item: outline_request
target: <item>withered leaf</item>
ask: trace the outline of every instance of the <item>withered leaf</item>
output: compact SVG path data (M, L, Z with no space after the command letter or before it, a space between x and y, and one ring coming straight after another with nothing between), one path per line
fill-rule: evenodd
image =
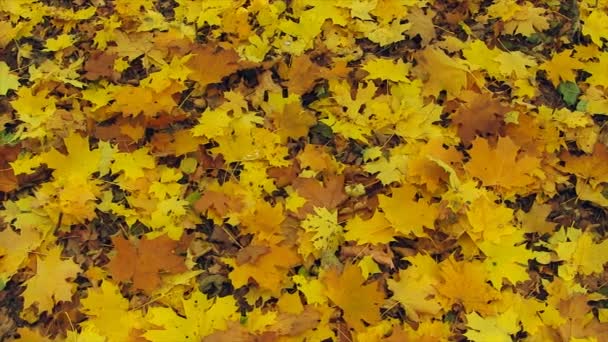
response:
M159 286L161 282L160 275L166 273L177 273L186 271L185 258L176 254L175 251L178 246L178 241L173 240L165 235L152 239L144 238L140 240L128 240L120 236L113 237L112 240L116 248L117 253L111 260L107 267L114 279L118 281L131 281L134 288L142 290L147 293L151 292Z

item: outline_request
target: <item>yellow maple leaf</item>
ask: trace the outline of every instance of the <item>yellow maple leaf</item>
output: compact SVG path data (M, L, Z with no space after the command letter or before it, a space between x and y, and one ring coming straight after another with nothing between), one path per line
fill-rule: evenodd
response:
M34 89L29 87L20 87L17 92L17 98L11 101L10 104L16 112L16 118L24 123L23 127L27 129L20 133L20 138L41 138L49 135L50 133L46 128L47 124L56 112L55 98L47 98L49 90L34 91Z
M437 216L438 210L436 206L427 202L425 199L415 200L416 194L416 189L411 185L405 183L402 187L393 189L392 196L390 197L383 195L379 195L379 206L383 211L387 220L392 224L394 229L404 235L412 234L419 237L426 236L424 232L423 227L434 229L434 222Z
M273 207L271 204L265 201L256 201L255 206L241 216L240 219L246 232L253 233L256 240L265 243L276 244L284 240L284 236L282 235L281 224L285 219L283 205L279 203Z
M382 273L382 272L378 265L374 260L372 256L368 255L365 255L357 264L357 265L361 270L362 275L364 279L366 279L372 274L378 273Z
M336 6L333 2L323 1L312 1L307 8L300 10L296 15L298 22L286 19L279 20L278 28L287 34L296 38L292 40L284 38L283 44L283 48L295 55L300 55L307 49L312 47L314 39L321 31L322 26L326 20L331 19L334 24L342 25L346 25L348 16L345 10Z
M111 112L121 112L124 117L131 116L136 117L140 114L152 118L156 116L160 113L164 113L171 114L179 106L172 94L181 92L185 87L178 82L172 80L170 85L163 89L162 92L157 92L152 88L141 86L136 87L129 85L115 87L113 96L114 102L110 107ZM137 98L137 101L132 100Z
M70 279L75 279L81 268L70 259L66 260L61 259L62 248L55 246L46 253L46 258L37 257L36 274L25 282L26 289L23 293L24 301L24 307L29 307L35 303L37 304L38 312L51 311L56 303L63 301L71 301L73 283L65 280Z
M543 8L535 7L530 1L525 1L521 5L514 0L505 0L494 3L487 8L488 17L500 19L504 22L504 28L507 34L521 34L528 37L535 33L549 28L549 21L546 15L546 10Z
M423 87L423 95L438 96L440 91L445 90L449 98L456 97L467 84L467 77L468 69L462 60L448 56L443 50L433 47L428 47L416 54L416 59L419 65L413 70L417 70L418 76L425 80L425 87ZM436 71L441 70L441 72Z
M591 85L604 87L608 86L608 73L605 72L606 68L608 68L608 52L602 52L597 55L598 62L587 62L585 66L585 71L591 74L591 75L586 81ZM594 91L591 88L590 91Z
M314 114L302 107L299 101L292 101L285 104L280 110L274 111L269 114L273 121L274 126L277 128L277 132L283 142L286 142L288 138L293 138L297 139L307 135L310 127L312 127L317 121Z
M598 8L597 10L592 10L589 14L584 20L582 31L583 35L589 35L593 43L600 47L603 47L604 43L601 38L608 39L608 14Z
M105 280L98 289L92 288L88 290L88 297L80 300L82 304L83 312L89 316L89 319L81 324L85 329L93 329L108 338L108 342L120 342L129 341L128 337L132 330L140 326L141 313L139 311L129 310L129 303L127 299L123 298L118 287L110 282Z
M343 169L343 165L336 160L336 159L325 146L320 146L311 144L307 144L302 152L296 157L299 162L302 169L310 169L317 172L323 171L331 173L340 173Z
M77 133L73 133L63 139L67 150L67 156L54 149L50 151L42 156L42 162L47 164L49 168L54 169L53 176L57 179L65 180L70 179L76 179L82 181L86 181L92 173L98 171L101 161L101 155L102 151L98 149L94 150L90 150L88 138L83 137Z
M236 302L232 296L210 299L204 294L198 291L194 291L189 299L182 299L185 318L177 315L173 309L164 307L154 307L149 309L145 319L151 323L165 329L149 329L142 335L147 339L153 342L178 341L199 341L216 331L226 330L228 327L227 323L238 318Z
M608 263L608 253L605 252L608 250L608 240L598 243L594 243L594 238L592 233L588 231L583 232L579 229L570 228L566 231L563 229L556 233L549 241L555 246L555 252L557 253L559 260L564 260L565 264L560 266L559 272L560 276L567 280L572 279L578 274L585 275L603 272L603 268L604 264Z
M116 153L114 156L114 162L111 167L112 173L118 173L122 171L125 178L133 180L144 176L144 169L151 169L155 167L155 158L149 154L149 149L145 147L129 153L130 152Z
M102 335L97 332L93 327L90 326L84 329L79 333L76 331L68 331L67 336L64 342L104 342L108 339Z
M483 263L488 273L488 278L496 289L502 289L503 279L507 279L512 285L528 280L529 276L527 271L528 261L535 258L539 253L528 250L523 242L525 239L522 234L514 233L500 239L500 243L485 241L477 244L486 257Z
M437 297L438 293L433 284L440 281L439 274L440 271L439 266L431 257L425 254L419 254L407 259L413 265L405 269L400 271L398 280L392 279L387 280L388 287L393 293L392 298L400 303L405 307L407 316L416 321L421 321L423 317L433 316L439 313L442 308Z
M393 240L395 232L390 223L382 212L376 211L370 219L364 220L357 216L348 221L345 227L346 232L344 235L345 240L350 241L355 241L360 245L369 243L374 244L386 244Z
M297 274L292 277L293 282L297 285L297 287L304 295L306 299L309 304L319 304L324 305L327 301L327 297L325 293L325 287L324 283L319 280L315 278L306 278L305 276Z
M531 57L526 55L519 51L515 51L511 52L503 52L493 59L500 63L499 70L503 76L509 78L515 75L515 77L521 79L525 78L533 72L527 69L529 68L533 70L533 69L537 64L535 60Z
M468 314L467 313L468 329L464 335L475 342L483 342L487 341L498 342L509 342L513 340L510 335L516 333L519 329L517 322L517 313L513 310L508 310L507 312L503 313L496 317L491 317L482 318L479 314L475 312Z
M497 304L497 311L504 312L511 309L518 313L517 319L528 333L534 334L546 326L557 327L566 321L562 318L557 308L546 302L533 297L528 298L524 298L516 293L509 291L503 291L500 300Z
M55 182L43 183L36 193L36 197L50 219L55 222L59 222L59 216L63 214L61 224L67 226L78 223L84 223L88 220L92 220L96 215L95 211L96 205L96 199L100 194L98 186L92 182L76 178L67 180L62 179Z
M363 64L362 69L368 72L370 74L365 79L376 79L387 80L395 82L408 82L407 75L409 74L409 70L411 66L409 63L405 63L400 59L395 60L382 58L374 58L369 60L368 60Z
M51 38L47 39L46 44L46 49L43 50L46 51L50 51L52 52L62 50L70 46L73 46L74 40L74 36L67 34L61 34L55 38Z
M463 55L473 70L481 69L486 70L489 75L496 78L502 77L502 74L500 70L500 64L496 59L501 55L501 51L495 48L490 49L482 40L475 39L469 42L462 51Z
M383 156L375 161L368 162L363 166L364 170L373 174L377 174L376 177L380 180L383 185L388 185L394 182L398 182L401 183L406 173L407 161L407 156L396 153L387 158Z
M301 313L304 309L300 296L296 291L292 294L286 292L282 294L277 303L277 306L281 312L296 314Z
M551 60L547 61L540 65L539 69L547 71L547 77L552 81L553 85L557 87L561 81L568 81L575 82L575 74L574 70L585 68L585 64L576 59L571 57L572 50L565 50L552 56Z
M536 7L530 2L526 1L523 6L520 6L512 19L505 23L505 31L511 34L521 34L528 37L540 31L543 31L550 28L549 20L545 8Z
M358 30L365 34L366 37L372 41L379 44L380 46L384 46L404 40L404 33L413 26L411 23L402 23L402 20L394 19L390 23L382 22L378 24L368 21L361 21L357 22L358 26Z
M475 241L480 241L499 242L501 237L513 234L515 229L513 225L513 210L503 205L496 204L490 197L490 193L476 199L470 206L466 214L472 229L467 231L469 236Z
M9 72L10 71L8 65L4 62L0 62L0 95L5 96L9 90L13 89L17 89L20 85L18 81L19 81L19 77Z
M439 298L443 308L447 308L456 303L461 303L465 308L466 312L477 311L481 313L488 313L493 311L492 305L487 305L498 297L499 292L491 287L487 282L487 271L482 263L474 260L470 261L463 261L457 262L451 257L439 264L441 272L439 276L441 280L435 287L440 295Z
M312 239L313 245L318 251L321 251L331 253L335 252L342 243L344 239L343 234L343 227L338 224L337 211L332 212L323 207L314 207L314 214L309 214L301 224L301 226L306 232L313 233Z

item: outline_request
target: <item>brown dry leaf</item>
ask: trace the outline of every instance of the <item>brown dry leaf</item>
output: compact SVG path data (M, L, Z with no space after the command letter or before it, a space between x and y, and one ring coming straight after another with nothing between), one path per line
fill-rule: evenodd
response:
M236 259L236 264L240 266L246 263L255 263L258 258L262 255L269 253L271 249L267 246L254 245L250 245L241 249L237 252Z
M98 80L99 78L106 77L114 81L116 81L120 76L120 74L114 70L114 62L117 57L117 54L107 53L97 50L92 51L90 56L84 64L84 69L86 72L83 77L88 80Z
M240 56L233 50L226 50L221 48L217 48L211 45L205 45L201 47L198 47L192 51L193 56L186 64L192 71L189 78L197 82L203 88L209 84L221 82L220 81L225 77L237 71L240 67L238 61Z
M535 202L530 211L526 213L522 211L518 212L517 215L522 224L522 228L527 232L537 232L541 234L550 233L554 231L556 224L547 221L548 216L552 210L552 206L548 204L540 204Z
M570 341L575 338L578 339L593 338L599 341L604 341L608 340L608 323L601 323L595 318L591 312L591 307L587 304L590 300L589 296L582 294L577 294L566 300L562 300L559 305L559 310L563 318L566 318L566 322L559 327L559 333L564 341Z
M311 62L310 57L306 55L302 55L292 59L290 64L280 64L279 71L284 79L287 79L286 85L290 91L296 94L302 94L309 90L314 85L315 81L321 77L321 69L322 67L315 63Z
M271 112L269 116L272 118L273 125L277 128L277 133L281 136L282 140L286 142L289 138L293 138L297 139L307 135L310 127L312 127L317 121L315 115L311 112L303 107L299 101L289 103L284 106L282 111Z
M240 212L243 207L242 201L238 197L230 196L224 193L208 190L203 193L203 195L193 205L194 210L199 213L205 213L208 209L213 208L219 215L223 216L231 212Z
M393 261L394 255L392 250L382 243L377 245L357 246L343 246L340 250L341 254L346 257L351 257L360 258L364 256L371 256L377 263L391 268L395 268Z
M504 116L510 109L499 102L500 101L488 94L467 93L466 102L458 110L453 120L458 129L458 133L464 145L468 146L477 135L484 137L501 135L504 127Z
M426 12L422 9L415 6L409 9L408 20L411 24L410 28L405 32L412 38L416 36L416 35L420 35L421 41L421 45L425 46L430 43L430 41L436 38L435 26L433 20L436 14L432 9L428 8L427 7Z
M184 257L176 255L175 250L178 246L178 241L173 240L165 235L152 239L144 238L138 241L132 241L125 239L121 236L117 236L112 238L114 244L118 253L111 260L107 266L114 279L118 281L132 281L134 287L148 293L157 288L161 284L160 273L178 273L188 270L184 263L185 259Z
M279 65L279 72L282 78L287 80L286 85L290 92L301 95L309 91L318 79L323 79L340 78L345 77L349 70L347 69L345 64L337 63L333 68L327 68L319 65L311 61L309 55L301 55L292 59L289 65L283 63Z
M291 164L290 166L284 167L271 167L267 169L267 173L269 177L275 178L275 185L280 188L289 185L296 179L299 172L299 169L296 164Z
M311 329L314 329L319 323L320 315L311 305L305 307L303 311L297 314L289 313L280 313L277 318L277 323L272 326L269 330L276 331L279 335L290 336L297 336Z
M348 198L344 190L344 175L328 175L323 183L311 178L298 178L293 181L293 187L295 188L299 195L307 199L307 203L302 206L298 212L299 216L304 217L309 213L312 213L314 207L324 207L328 209L334 209L340 204Z
M246 329L243 325L236 322L228 322L228 330L217 331L209 335L204 337L201 342L224 342L228 341L233 342L258 342L259 340Z
M9 192L15 190L19 186L17 178L12 169L9 163L14 161L18 156L21 150L21 146L19 145L12 146L6 145L0 147L0 192Z

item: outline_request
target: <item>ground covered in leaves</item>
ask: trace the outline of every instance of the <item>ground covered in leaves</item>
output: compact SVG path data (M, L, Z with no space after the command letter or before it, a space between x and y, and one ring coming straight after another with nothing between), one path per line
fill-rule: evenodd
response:
M0 339L10 341L150 342L194 341L608 341L608 214L608 5L605 1L289 0L0 0Z

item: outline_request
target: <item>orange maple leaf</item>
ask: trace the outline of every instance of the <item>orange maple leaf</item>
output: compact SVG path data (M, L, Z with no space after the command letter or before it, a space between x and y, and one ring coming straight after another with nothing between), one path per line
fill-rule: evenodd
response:
M341 274L335 269L332 269L324 275L324 280L327 287L326 295L329 299L343 310L343 316L346 322L356 330L360 331L364 329L363 321L374 324L380 321L380 307L384 300L384 293L378 288L376 283L362 285L365 280L357 266L348 263Z
M267 254L258 255L254 262L252 258L248 260L250 262L240 265L235 265L235 269L230 273L229 277L236 289L247 284L250 278L255 280L260 287L266 289L270 290L274 293L279 293L281 288L282 283L286 280L287 276L286 270L299 264L300 262L300 257L293 248L284 246L270 246L270 250Z
M513 142L509 137L499 138L495 147L491 148L487 140L478 137L472 142L473 147L469 152L472 158L465 166L466 171L472 176L481 180L484 186L499 186L507 189L526 186L531 184L536 180L532 175L536 172L540 172L540 159L519 152L520 147Z
M192 71L189 78L199 83L203 87L209 84L221 82L222 78L236 72L240 67L238 63L239 55L233 50L216 49L215 47L208 45L196 49L191 52L195 55L186 64Z
M603 144L599 142L595 144L592 154L590 155L575 156L568 152L561 153L560 159L565 162L564 170L570 173L572 173L583 179L593 179L598 182L608 182L608 148Z

